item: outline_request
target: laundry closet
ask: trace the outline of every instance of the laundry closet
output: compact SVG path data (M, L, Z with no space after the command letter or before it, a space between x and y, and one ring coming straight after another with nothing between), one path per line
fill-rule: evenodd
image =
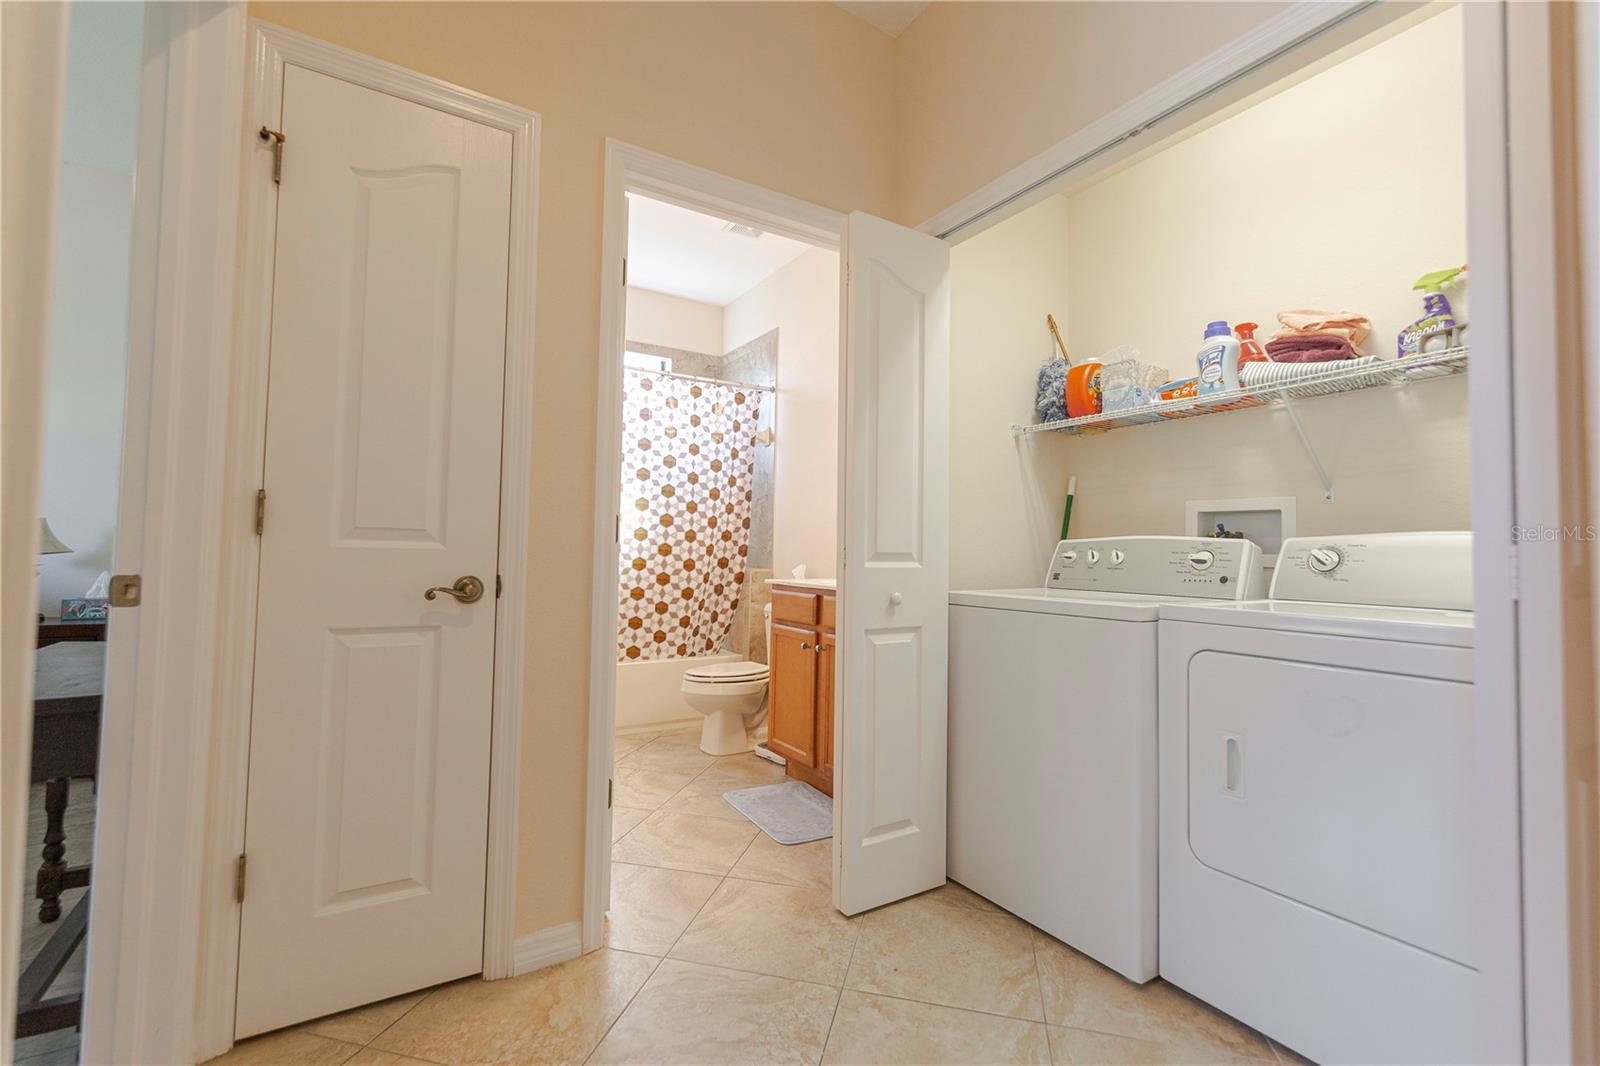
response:
M1469 382L1471 331L1463 10L1432 6L1412 13L1200 118L1177 115L1070 170L1033 203L955 242L951 254L950 876L1137 984L1162 977L1316 1061L1457 1061L1482 1053L1519 1022L1481 974L1494 921L1464 892L1501 842L1473 837L1481 775L1474 732Z

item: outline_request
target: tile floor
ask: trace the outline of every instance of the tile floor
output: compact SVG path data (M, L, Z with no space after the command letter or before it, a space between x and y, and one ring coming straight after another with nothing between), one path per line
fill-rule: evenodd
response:
M723 791L777 781L783 771L750 755L714 758L699 752L696 730L618 737L612 895L604 950L505 982L466 980L243 1042L217 1064L564 1063L1267 1063L1300 1061L1260 1035L1161 981L1137 987L955 883L851 919L832 910L829 888L830 842L779 847L720 798Z

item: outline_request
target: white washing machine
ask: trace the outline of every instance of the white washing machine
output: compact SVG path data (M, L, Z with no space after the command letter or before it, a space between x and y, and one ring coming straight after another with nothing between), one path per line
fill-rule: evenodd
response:
M1474 779L1470 533L1409 533L1291 539L1283 545L1267 602L1162 606L1160 628L1160 748L1161 804L1160 970L1163 977L1318 1062L1472 1062L1476 1057L1472 898Z
M953 879L1139 983L1157 974L1157 618L1162 602L1231 600L1262 596L1262 553L1249 541L1182 537L1126 537L1061 541L1040 588L951 592L949 649L948 868Z

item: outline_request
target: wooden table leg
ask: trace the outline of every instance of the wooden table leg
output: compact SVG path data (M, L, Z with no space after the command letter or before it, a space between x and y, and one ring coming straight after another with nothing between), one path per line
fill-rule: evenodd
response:
M70 778L55 778L46 782L45 794L46 828L42 851L42 862L38 870L36 884L36 897L40 900L39 920L46 923L53 922L59 918L61 913L60 901L66 869L63 859L65 854L64 814L68 804Z

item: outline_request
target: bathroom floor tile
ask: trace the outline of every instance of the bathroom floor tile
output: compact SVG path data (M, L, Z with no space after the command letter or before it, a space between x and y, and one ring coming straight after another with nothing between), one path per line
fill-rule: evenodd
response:
M302 1030L326 1037L360 1045L368 1044L383 1031L419 1003L429 992L423 991L393 998L308 1022L298 1027Z
M1167 1062L1277 1062L1264 1037L1225 1014L1185 994L1159 978L1139 986L1053 938L1037 933L1036 950L1047 1019L1051 1023L1159 1043Z
M654 811L694 779L694 775L625 768L619 768L613 774L614 804Z
M782 782L785 778L784 768L752 754L747 753L738 755L721 757L701 774L702 779L712 779L725 783L725 789L745 788Z
M666 955L718 886L720 880L713 875L612 862L611 905L607 914L606 941L607 947L657 956Z
M614 843L628 832L652 812L647 809L615 805L612 809L612 842Z
M616 761L618 767L682 774L696 775L714 764L717 757L702 752L696 743L686 743L667 737L658 737Z
M662 805L662 810L685 814L728 819L751 824L746 817L723 798L724 792L748 786L715 775L709 770L696 778Z
M827 890L729 879L723 881L670 952L671 958L835 986L843 983L860 920L847 918L833 909Z
M831 892L832 856L832 839L823 840L794 845L781 845L760 831L730 873L730 877L815 888L827 892Z
M655 739L659 734L655 732L642 733L625 735L619 734L613 737L613 760L619 760L623 757Z
M847 990L842 994L823 1059L824 1064L861 1064L865 1066L918 1065L928 1063L950 1064L1047 1066L1051 1062L1049 1039L1044 1024Z
M1038 1021L1044 1020L1030 926L1005 912L990 913L918 896L867 913L846 982L847 988Z
M225 1054L208 1061L215 1066L341 1066L361 1050L360 1045L334 1040L296 1029L286 1029L241 1041Z
M656 968L657 959L603 948L591 954L519 977L489 982L471 978L441 987L373 1042L373 1048L442 1063L529 1062L581 1062Z
M769 976L738 972L666 959L588 1059L594 1064L746 1064L818 1062L822 1053L838 996L837 989Z
M719 875L725 875L740 857L758 831L752 823L655 811L614 845L612 857L615 861Z

